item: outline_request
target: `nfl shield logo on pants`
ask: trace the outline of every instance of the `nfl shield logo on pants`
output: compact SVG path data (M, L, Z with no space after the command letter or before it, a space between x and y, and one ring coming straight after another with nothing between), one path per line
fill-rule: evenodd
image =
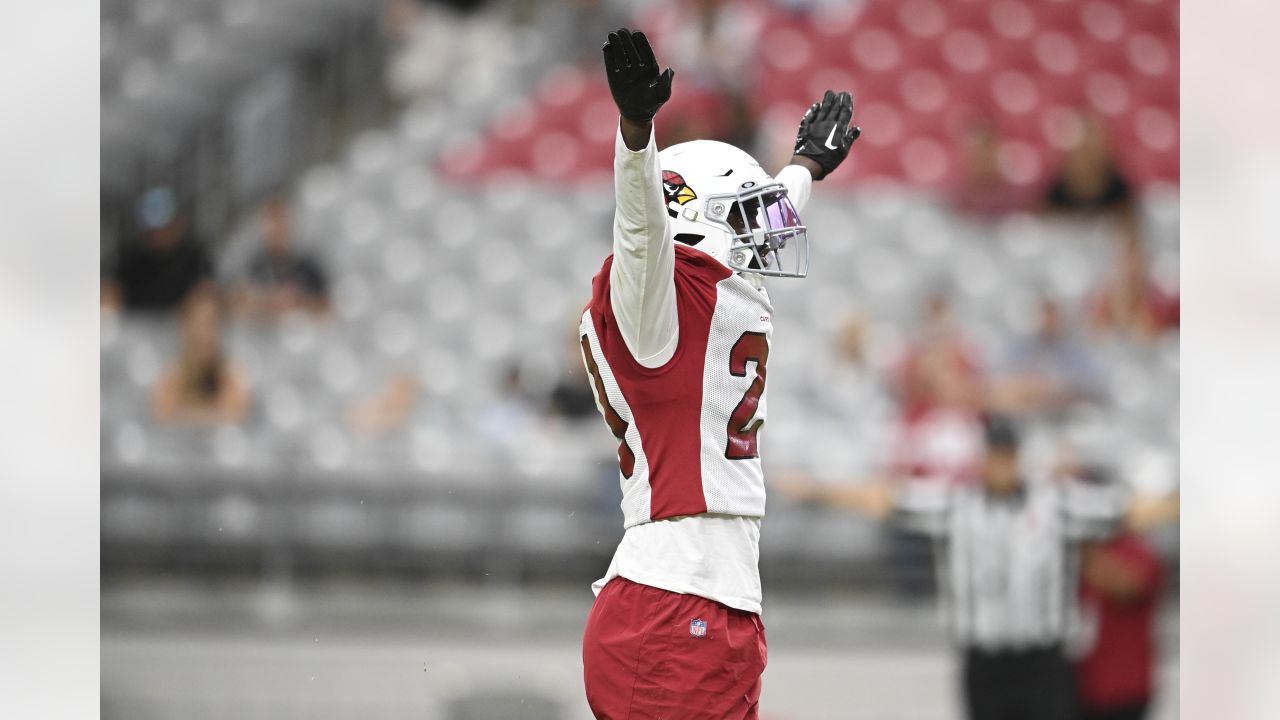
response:
M690 623L690 635L693 637L705 637L707 632L707 622L701 619L693 619Z

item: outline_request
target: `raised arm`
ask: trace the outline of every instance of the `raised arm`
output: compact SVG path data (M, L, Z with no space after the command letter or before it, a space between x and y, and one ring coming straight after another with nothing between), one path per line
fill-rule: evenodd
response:
M615 180L614 257L610 275L610 301L624 341L635 359L646 367L659 367L672 357L678 340L678 322L674 278L674 247L668 224L652 120L655 113L670 97L673 72L669 67L661 74L646 35L623 28L609 34L603 53L610 89L621 115L615 146Z
M853 117L853 98L848 92L836 93L829 89L820 101L813 104L802 119L797 135L794 153L789 165L777 174L776 179L786 187L792 203L798 210L803 208L809 198L813 182L823 179L837 168L849 154L852 144L861 134L860 127L851 124Z

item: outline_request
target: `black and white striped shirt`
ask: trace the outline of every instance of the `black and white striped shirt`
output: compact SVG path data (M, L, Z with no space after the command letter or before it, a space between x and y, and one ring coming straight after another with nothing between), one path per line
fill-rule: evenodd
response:
M998 496L979 487L959 487L942 482L928 481L907 483L897 493L895 518L904 528L929 535L939 541L938 571L949 628L959 646L994 651L1042 647L1066 641L1075 617L1078 576L1078 542L1107 536L1114 531L1123 515L1125 496L1116 489L1075 483L1034 482L1012 496Z

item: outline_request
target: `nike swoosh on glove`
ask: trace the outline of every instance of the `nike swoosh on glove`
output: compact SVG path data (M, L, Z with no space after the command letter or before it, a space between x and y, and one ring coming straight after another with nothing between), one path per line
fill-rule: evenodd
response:
M794 154L812 159L822 168L822 174L813 179L821 180L835 170L846 158L854 141L861 135L860 127L850 125L853 115L853 98L848 92L836 93L829 89L821 101L811 106L801 121L796 140Z

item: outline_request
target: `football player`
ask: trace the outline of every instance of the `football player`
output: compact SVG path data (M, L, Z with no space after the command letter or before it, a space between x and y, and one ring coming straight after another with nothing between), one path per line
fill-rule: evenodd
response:
M614 250L592 282L592 296L580 324L581 347L600 411L617 440L625 534L604 577L592 585L597 596L585 628L583 655L587 699L597 718L755 718L766 656L758 565L758 540L766 502L758 436L765 419L766 376L773 312L764 277L805 277L809 262L807 232L798 213L808 199L813 181L825 178L843 162L860 130L850 126L854 104L848 92L829 92L803 116L791 163L772 178L747 152L720 142L697 140L656 151L652 118L671 95L673 70L660 70L646 35L623 28L609 34L603 50L609 86L621 116L615 146Z

